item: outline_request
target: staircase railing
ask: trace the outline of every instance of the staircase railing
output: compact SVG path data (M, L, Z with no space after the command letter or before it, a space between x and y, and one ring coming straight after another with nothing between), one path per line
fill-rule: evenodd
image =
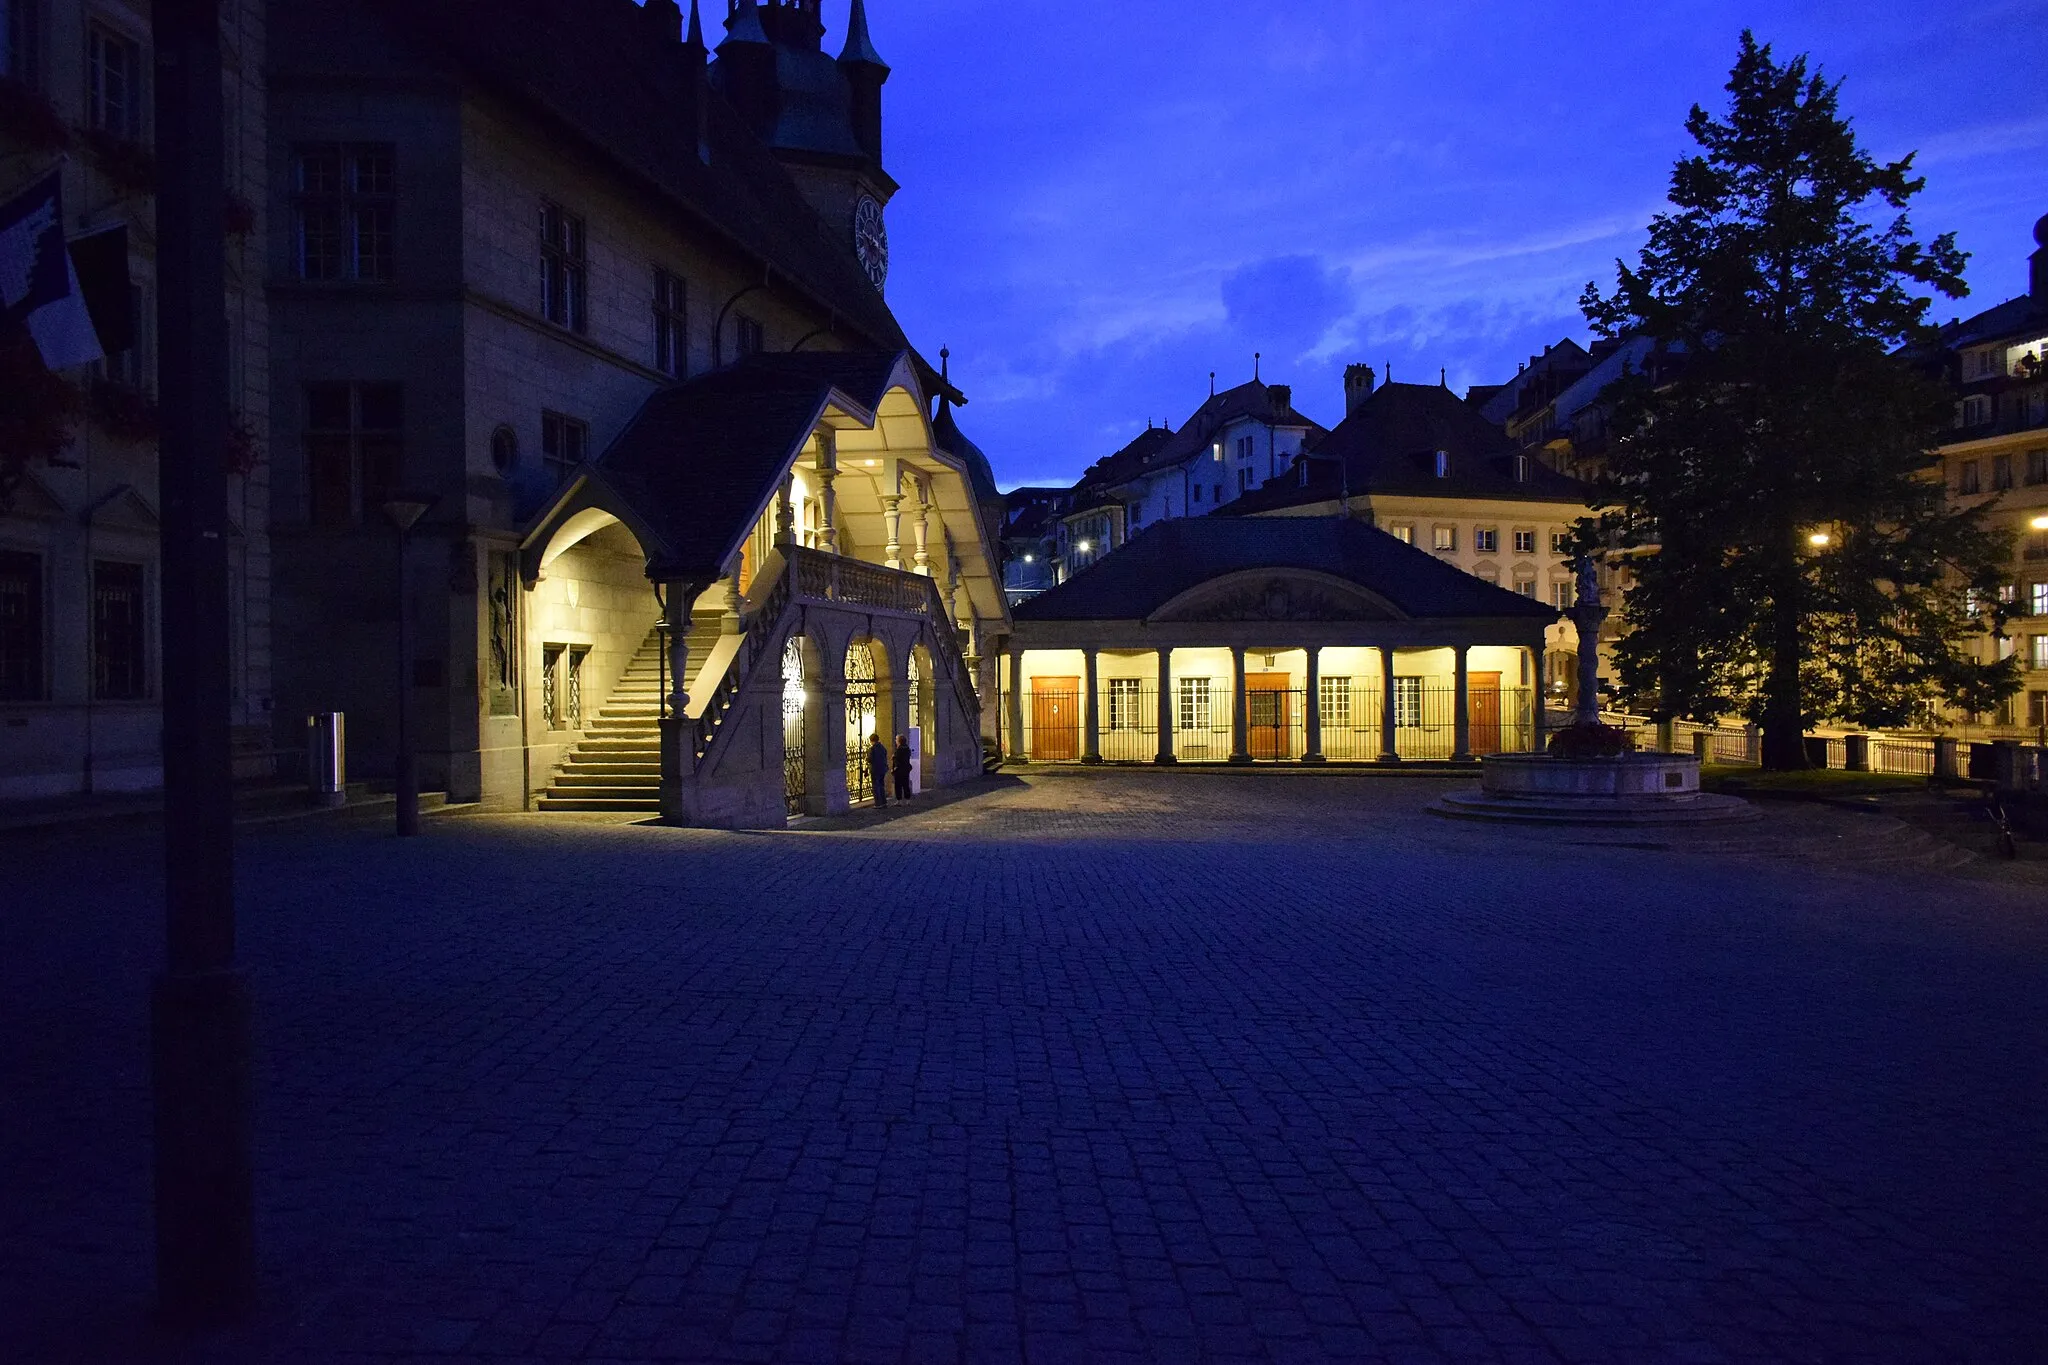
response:
M928 626L938 659L973 716L979 716L979 703L962 649L959 629L948 617L936 583L929 577L798 547L785 548L786 566L767 596L755 605L742 647L726 669L691 728L693 758L699 767L707 758L726 715L737 702L741 689L765 654L781 645L785 632L785 618L791 606L811 603L922 619Z

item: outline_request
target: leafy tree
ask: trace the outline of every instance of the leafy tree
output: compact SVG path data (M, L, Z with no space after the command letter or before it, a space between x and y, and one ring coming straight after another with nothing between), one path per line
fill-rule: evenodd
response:
M1967 646L1987 625L2003 630L1996 589L2010 544L1975 512L1949 507L1934 454L1953 415L1951 394L1911 356L1932 343L1929 291L1960 298L1964 257L1948 234L1920 244L1902 210L1924 186L1909 157L1882 165L1862 150L1838 105L1839 89L1798 58L1782 65L1746 31L1727 89L1732 97L1725 120L1695 105L1686 126L1700 150L1676 163L1666 212L1655 217L1636 267L1620 263L1612 295L1589 283L1581 307L1602 336L1646 335L1663 344L1662 363L1628 375L1611 389L1614 440L1602 484L1604 537L1633 554L1617 660L1623 692L1665 718L1743 715L1762 724L1766 767L1802 768L1807 724L1828 717L1870 726L1907 724L1937 698L1979 712L2019 688L2015 663L1978 664Z

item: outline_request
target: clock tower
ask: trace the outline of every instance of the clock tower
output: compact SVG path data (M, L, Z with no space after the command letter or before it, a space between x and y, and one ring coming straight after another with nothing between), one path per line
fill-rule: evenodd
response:
M888 261L885 209L898 186L883 168L882 88L891 72L872 44L864 0L851 0L843 48L836 61L825 53L822 0L728 0L726 32L710 74L715 85L774 153L831 230L842 237L878 290L885 285Z

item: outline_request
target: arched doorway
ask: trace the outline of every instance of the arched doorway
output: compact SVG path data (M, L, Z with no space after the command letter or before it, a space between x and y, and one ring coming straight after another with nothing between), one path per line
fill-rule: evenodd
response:
M908 707L909 723L918 729L920 737L919 765L920 791L932 787L939 739L936 723L936 702L931 655L927 647L920 643L913 647L908 663Z
M782 661L782 701L785 804L788 815L805 814L807 791L806 760L806 708L805 641L801 635L792 635L786 643Z
M848 646L845 663L846 705L846 782L849 802L854 805L872 802L876 794L866 759L871 736L879 733L881 693L878 677L877 642L862 639Z

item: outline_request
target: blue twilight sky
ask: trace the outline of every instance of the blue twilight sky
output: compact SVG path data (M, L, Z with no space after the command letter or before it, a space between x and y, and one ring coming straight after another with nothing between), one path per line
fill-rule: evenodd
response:
M1610 284L1616 255L1633 257L1663 197L1691 103L1725 109L1724 83L1745 25L1784 56L1807 51L1836 79L1866 146L1886 157L1917 149L1929 186L1912 211L1923 235L1952 229L1971 256L1969 300L1937 307L1942 320L2024 292L2032 223L2048 211L2048 0L1579 0L1299 0L1291 4L1220 0L868 0L873 40L895 72L886 90L886 163L903 188L891 207L891 303L916 344L935 360L942 344L971 403L960 418L1004 483L1067 482L1157 418L1178 425L1209 391L1251 378L1255 350L1268 381L1293 383L1298 407L1328 425L1342 417L1341 369L1359 360L1404 381L1495 382L1560 336L1587 336L1575 301L1589 278ZM849 0L827 0L828 41L836 52Z

